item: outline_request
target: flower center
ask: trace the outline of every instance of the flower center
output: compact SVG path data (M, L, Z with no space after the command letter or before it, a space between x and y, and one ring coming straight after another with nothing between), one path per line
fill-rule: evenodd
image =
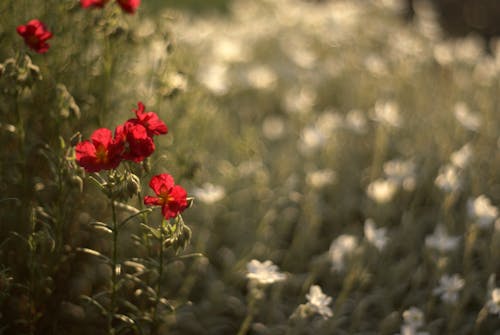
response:
M28 37L27 35L27 44L30 45L37 45L39 42L39 38L37 36L33 35L29 35Z
M168 193L168 191L164 191L159 194L160 204L160 205L164 205L169 203L175 200L173 196Z
M104 146L101 145L96 148L96 154L97 162L105 164L108 163L109 160L106 149Z

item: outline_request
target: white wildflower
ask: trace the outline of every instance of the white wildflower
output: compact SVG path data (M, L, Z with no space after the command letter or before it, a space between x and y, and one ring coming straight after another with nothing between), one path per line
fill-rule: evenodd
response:
M465 282L463 278L457 274L452 275L454 276L444 275L439 279L439 286L434 289L433 292L434 295L438 295L441 297L442 301L447 303L452 304L456 303L458 296L458 292L461 291L465 284Z
M316 93L310 89L306 88L296 88L288 91L285 96L284 103L286 111L293 113L306 113L310 111L314 105L316 98Z
M196 199L206 204L212 204L221 200L225 197L225 191L224 187L218 185L214 185L210 183L204 183L201 188L195 188L192 192Z
M322 132L325 137L329 136L331 132L342 127L343 125L343 118L339 113L332 110L327 110L321 114L318 118L316 122L316 127Z
M302 154L307 155L316 152L324 144L326 139L323 133L316 127L312 126L308 126L303 129L298 145L299 149Z
M416 186L416 167L414 162L410 160L404 160L396 159L385 163L383 167L384 172L388 178L396 182L397 184L402 185L403 189L409 191L413 190Z
M415 307L412 307L407 310L404 311L403 314L404 323L409 326L414 328L418 328L424 325L425 320L424 317L423 313L419 308Z
M459 240L460 242L460 237L456 237L448 235L442 225L438 225L435 230L433 234L426 237L425 240L425 244L428 248L435 249L442 253L447 252L454 251L458 246Z
M462 182L461 178L460 173L457 168L453 165L448 164L440 168L439 173L435 180L435 185L445 192L456 192L461 186Z
M445 66L452 63L453 62L455 58L454 54L453 45L449 42L441 42L436 44L433 50L433 54L435 59L440 65Z
M323 170L318 170L308 173L306 179L307 183L313 187L314 188L319 189L325 187L325 186L333 184L336 178L336 175L334 171L330 169L325 169Z
M379 250L382 250L388 242L387 232L387 228L376 228L374 220L370 218L367 218L364 224L364 230L365 238Z
M417 329L407 325L402 325L401 328L401 333L397 335L429 335L431 334L427 332L417 331Z
M454 113L455 117L460 124L467 129L473 131L477 131L481 125L481 120L480 116L474 113L470 112L468 106L463 102L459 102L455 104Z
M377 101L375 105L375 115L374 119L379 122L386 125L397 128L402 126L402 119L399 113L399 108L398 104L394 101Z
M333 241L330 247L329 252L330 259L332 263L332 270L337 271L342 271L345 266L345 261L348 255L352 254L358 245L358 242L356 237L352 235L340 235Z
M407 310L403 312L404 323L401 327L401 332L397 335L429 335L429 332L423 332L416 330L424 325L424 317L423 312L419 309L415 307L412 307Z
M397 184L393 180L389 179L377 179L368 185L367 194L371 199L380 204L388 203L392 200L397 190Z
M495 288L491 291L490 295L490 299L487 301L486 306L487 309L490 314L498 314L499 318L500 316L500 288Z
M228 70L226 64L215 63L205 67L202 67L203 71L199 73L199 78L200 82L204 85L211 91L215 94L219 95L223 95L228 92L229 87L229 83Z
M314 285L310 287L309 293L306 296L308 301L307 305L316 313L320 315L325 319L331 317L333 313L330 307L327 306L332 302L332 298L328 296L323 293L321 287L317 285Z
M473 152L472 145L469 143L465 145L460 149L456 151L451 154L450 159L453 165L459 168L464 169L468 166L471 160L473 155Z
M265 90L274 87L277 80L277 76L273 70L267 66L261 65L256 65L249 69L247 73L247 81L253 88Z
M258 283L266 285L285 280L287 275L278 271L278 267L269 260L262 263L260 261L253 259L247 265L247 270L248 272L246 276L249 279L257 281Z
M345 123L347 128L359 134L362 134L366 132L367 125L367 121L365 116L363 112L359 110L352 110L347 113L347 114L345 118Z
M264 119L262 126L262 130L265 137L270 140L276 140L282 138L285 132L285 123L281 117L275 116L269 116Z
M477 225L481 228L487 228L491 226L498 216L498 208L492 205L490 199L483 195L481 195L474 199L469 199L467 205L468 213L469 217L473 219Z
M245 61L248 57L248 50L245 49L241 41L235 38L223 37L214 40L214 44L212 46L212 51L214 58L219 60L223 62L240 62Z
M389 72L388 71L387 65L383 58L378 55L374 54L369 54L364 60L364 65L367 70L373 75L376 76L380 76L385 75Z

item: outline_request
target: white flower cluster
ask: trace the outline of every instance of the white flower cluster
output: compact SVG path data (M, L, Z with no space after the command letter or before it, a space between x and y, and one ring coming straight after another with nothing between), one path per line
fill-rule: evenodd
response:
M279 272L278 267L269 260L263 262L253 259L247 265L247 275L246 275L248 279L254 280L260 284L265 285L271 284L276 282L285 280L287 276L283 273Z
M418 331L418 327L419 328L423 326L425 322L423 312L419 308L415 307L411 307L403 312L403 318L404 322L401 326L401 333L397 335L429 335L429 332L424 332Z
M439 282L439 286L434 289L433 292L434 295L439 295L442 301L449 304L455 304L458 299L458 294L463 288L465 284L465 280L457 274L452 275L454 276L444 275L441 277Z
M310 286L310 290L306 297L308 301L306 305L314 312L320 315L325 319L330 317L334 314L329 306L332 300L332 298L323 293L321 287L317 285Z

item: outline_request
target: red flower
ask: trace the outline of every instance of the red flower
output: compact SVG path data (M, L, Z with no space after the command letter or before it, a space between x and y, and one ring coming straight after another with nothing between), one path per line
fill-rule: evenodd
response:
M81 166L88 172L97 172L101 170L108 170L116 168L120 163L122 159L121 155L125 144L119 138L114 140L111 130L104 128L99 128L91 136L91 141L84 141L77 144L75 149L77 162Z
M157 195L156 197L152 196L145 196L144 200L144 204L149 205L161 206L163 215L167 220L175 217L188 207L187 198L187 192L180 186L174 184L174 180L172 176L166 173L153 176L149 184L149 185Z
M155 146L153 140L148 134L146 128L140 124L133 123L128 121L124 124L117 127L115 133L115 137L121 139L122 141L126 141L126 146L122 156L124 159L136 162L140 162L151 155L155 151Z
M141 2L141 0L117 0L118 3L124 11L130 14L134 14Z
M84 8L91 7L97 7L102 8L110 1L108 0L80 0L81 6Z
M152 137L154 135L166 134L168 131L166 124L161 120L159 118L157 114L153 112L145 112L145 107L142 102L138 102L138 109L134 111L136 115L136 119L129 119L128 122L142 125L147 130L148 136Z
M38 53L44 53L48 51L50 45L46 41L54 35L49 31L48 31L42 22L38 18L30 21L25 25L21 25L17 27L17 31L19 35L23 37L25 42L30 48L34 50Z

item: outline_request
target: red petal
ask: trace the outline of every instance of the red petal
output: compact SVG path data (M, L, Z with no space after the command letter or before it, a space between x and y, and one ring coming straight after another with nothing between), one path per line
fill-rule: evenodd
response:
M96 130L95 130L93 134L91 135L91 139L94 145L95 146L102 145L107 148L112 140L113 140L113 136L112 131L106 128L100 128Z
M175 200L175 201L181 210L185 209L187 205L187 194L186 190L182 187L178 185L175 185L171 190L169 193Z
M16 30L17 30L18 34L22 36L26 33L27 29L28 28L24 25L19 25L21 26L18 26Z
M144 199L144 204L147 205L154 205L158 206L162 205L162 199L157 197L147 196L145 196Z
M174 185L174 180L172 176L164 173L165 174L160 174L152 177L151 181L150 181L149 185L157 195L158 195L163 192L170 190Z
M140 119L140 115L142 115L143 114L145 109L145 105L141 102L139 100L138 105L138 109L134 111L138 119Z

